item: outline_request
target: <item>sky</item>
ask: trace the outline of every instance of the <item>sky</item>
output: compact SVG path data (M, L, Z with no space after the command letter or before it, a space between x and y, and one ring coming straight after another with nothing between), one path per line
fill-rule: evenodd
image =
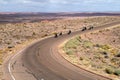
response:
M120 12L120 0L0 0L0 12Z

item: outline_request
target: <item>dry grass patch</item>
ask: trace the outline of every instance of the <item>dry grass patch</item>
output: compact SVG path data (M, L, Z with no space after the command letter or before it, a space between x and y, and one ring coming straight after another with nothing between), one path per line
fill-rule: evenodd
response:
M69 57L71 62L73 62L74 61L74 58L76 59L80 59L75 61L77 62L76 63L80 66L85 66L89 69L97 72L103 74L107 74L114 75L114 77L120 78L120 57L119 59L120 55L120 45L119 47L120 43L119 44L120 40L120 35L119 37L120 30L119 32L120 28L120 27L116 27L112 28L108 30L103 30L96 32L92 34L91 33L76 37L70 40L66 43L64 47L64 51L67 53L66 51L73 51L71 52L74 57L72 59L70 55L71 54L67 54Z

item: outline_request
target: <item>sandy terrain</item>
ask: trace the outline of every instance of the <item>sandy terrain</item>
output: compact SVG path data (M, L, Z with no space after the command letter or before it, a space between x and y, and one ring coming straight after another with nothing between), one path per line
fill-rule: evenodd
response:
M79 36L73 39L72 39L65 44L64 50L67 54L69 56L69 60L74 63L74 62L79 66L81 66L88 69L89 70L94 71L98 73L106 75L112 77L116 78L120 78L120 57L119 59L120 55L120 26L116 26L116 27L108 29L102 30L95 32L90 33Z
M120 17L116 16L103 16L99 17L95 16L97 17L80 17L74 18L76 17L72 18L67 18L56 20L48 21L50 20L44 20L39 22L29 23L31 22L20 23L16 23L0 24L0 64L1 66L3 62L8 55L13 54L20 50L24 47L36 40L39 39L52 35L54 34L52 33L58 32L56 33L61 32L68 32L68 30L73 30L71 31L79 30L84 26L88 27L92 25L93 26L95 27L98 26L115 21L120 21ZM2 71L0 71L1 75L2 73Z

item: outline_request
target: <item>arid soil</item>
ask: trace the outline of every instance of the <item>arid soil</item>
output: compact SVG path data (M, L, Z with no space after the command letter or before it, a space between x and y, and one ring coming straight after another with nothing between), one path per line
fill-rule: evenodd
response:
M120 80L120 26L114 26L113 28L107 29L102 30L90 33L85 34L74 38L75 39L72 39L65 44L64 49L64 50L68 56L70 62L75 63L79 66L81 66L87 69L104 75L114 78L119 78Z
M16 23L0 24L0 64L1 66L3 62L8 55L13 54L20 50L24 47L36 40L49 36L54 36L54 33L58 33L61 32L65 33L69 31L67 30L71 30L73 31L77 30L81 30L81 28L85 26L87 27L92 26L96 27L101 25L113 22L120 21L120 17L118 16L104 16L98 17L100 16L97 16L93 17L77 17L71 18L73 17L68 18L64 18L50 21L49 20L45 20L38 22L33 22ZM0 74L2 74L2 71L0 71Z

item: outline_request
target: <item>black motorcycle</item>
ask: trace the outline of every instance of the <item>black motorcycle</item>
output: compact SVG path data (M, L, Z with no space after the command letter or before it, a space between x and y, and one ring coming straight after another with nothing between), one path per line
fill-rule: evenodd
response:
M85 28L84 26L82 30L83 31L87 30L86 26Z
M57 33L55 33L54 36L56 39L58 37Z
M68 35L71 34L71 30L69 30Z
M60 32L59 34L61 37L62 33L62 32Z
M90 30L94 28L92 25L91 28L90 26L88 30Z

